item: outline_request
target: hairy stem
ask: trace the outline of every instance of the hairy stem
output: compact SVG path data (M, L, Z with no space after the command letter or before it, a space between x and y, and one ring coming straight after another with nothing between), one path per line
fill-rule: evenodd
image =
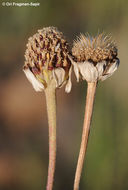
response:
M55 169L56 159L56 94L55 85L55 81L51 81L51 84L49 84L45 91L46 98L47 110L48 117L49 133L49 164L48 171L47 186L46 190L52 190L53 186L54 178Z
M89 134L91 121L93 109L94 102L96 89L97 83L98 82L90 82L92 83L88 83L87 94L86 99L85 112L84 121L82 137L80 150L78 160L75 176L74 185L74 190L79 190L79 186L82 170L85 156L87 148Z

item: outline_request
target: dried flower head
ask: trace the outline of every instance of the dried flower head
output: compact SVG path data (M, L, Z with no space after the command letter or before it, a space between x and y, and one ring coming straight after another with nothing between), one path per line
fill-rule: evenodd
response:
M66 83L66 87L65 89L68 93L71 89L71 81L70 77L71 73L71 62L69 58L69 47L67 42L63 36L63 34L56 29L58 28L52 27L46 27L41 30L37 30L39 31L34 35L28 39L27 50L26 48L25 57L25 63L23 69L28 79L32 84L35 90L37 91L41 91L46 88L50 83L53 80L57 81L56 82L56 88L60 88L64 83Z
M86 36L81 34L76 41L75 40L73 45L72 52L73 58L72 62L74 66L74 70L78 81L79 81L79 75L81 74L84 80L87 80L87 82L93 82L99 80L104 80L111 76L117 69L119 65L119 60L117 57L117 48L114 41L112 40L111 36L106 36L103 32L95 37L90 37L92 36L86 35Z

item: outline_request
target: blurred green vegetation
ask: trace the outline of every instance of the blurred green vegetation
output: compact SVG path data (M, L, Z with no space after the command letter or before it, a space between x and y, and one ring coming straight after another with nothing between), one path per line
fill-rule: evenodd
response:
M61 29L71 44L77 34L88 32L94 36L99 31L104 31L111 34L117 42L121 64L117 72L109 79L104 82L100 82L97 89L96 98L88 149L81 182L81 190L87 189L88 190L128 190L128 150L128 103L127 99L128 95L128 66L127 62L128 58L128 1L126 0L65 0L33 0L32 2L40 2L40 7L3 7L0 2L0 82L1 87L0 96L0 157L0 189L5 190L35 190L45 189L47 173L48 159L48 137L47 120L44 95L35 93L22 72L22 68L24 61L24 53L28 37L32 35L39 29L46 26L55 26ZM68 95L64 93L64 89L60 89L57 94L58 98L58 141L57 164L54 189L58 190L73 189L73 182L76 164L79 150L83 119L86 90L86 84L84 81L77 85L74 75L72 92ZM15 2L31 2L31 1L18 0Z

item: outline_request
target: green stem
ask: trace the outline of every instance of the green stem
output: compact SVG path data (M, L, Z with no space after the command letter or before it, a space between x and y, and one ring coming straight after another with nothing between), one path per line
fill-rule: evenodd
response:
M48 171L47 186L46 190L52 190L53 186L54 178L55 169L56 159L56 92L55 81L51 81L51 82L45 90L46 99L47 109L48 118L49 132L49 164Z
M96 89L97 83L98 82L90 82L92 83L88 83L87 94L86 99L85 112L84 121L82 137L80 151L79 155L78 160L76 171L74 183L74 190L79 190L79 186L82 170L85 156L87 148L89 134L91 122L92 115L94 102Z

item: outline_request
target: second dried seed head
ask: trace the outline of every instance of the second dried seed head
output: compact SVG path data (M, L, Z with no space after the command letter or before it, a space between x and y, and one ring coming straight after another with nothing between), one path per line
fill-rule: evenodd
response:
M76 41L75 40L73 45L72 52L73 57L72 62L74 66L74 69L78 82L81 75L82 77L82 78L88 82L94 82L100 80L104 80L111 76L117 69L119 64L119 60L117 56L117 48L114 41L112 40L111 36L107 36L102 33L94 37L82 35L80 35Z

